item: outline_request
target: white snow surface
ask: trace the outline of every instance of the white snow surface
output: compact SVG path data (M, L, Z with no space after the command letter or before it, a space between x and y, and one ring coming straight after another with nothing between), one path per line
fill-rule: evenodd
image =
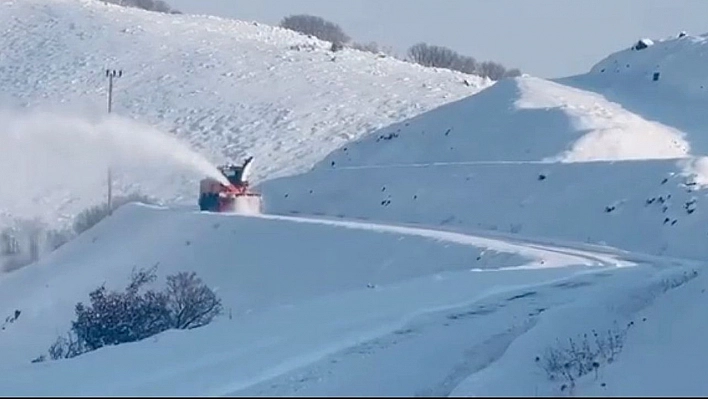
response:
M384 165L441 162L500 161L537 161L562 162L613 161L635 159L658 159L686 157L690 150L690 145L679 130L642 118L607 100L601 95L533 77L520 77L499 82L475 95L438 108L401 123L395 124L344 147L334 155L328 156L327 166L334 160L338 166L370 164Z
M70 165L62 153L42 154L43 161L60 169L71 165L71 174L84 183L79 191L75 185L62 186L60 179L52 179L54 188L49 193L43 180L46 169L8 172L14 166L4 154L20 151L16 146L0 145L0 173L17 175L24 181L40 180L40 184L13 185L22 198L32 198L31 209L43 209L50 224L105 199L106 150L87 138L62 128L80 118L118 133L132 128L139 137L145 128L173 134L188 147L213 163L240 162L248 155L256 156L252 181L305 171L327 154L349 140L430 109L475 93L492 83L488 80L447 70L432 69L374 54L347 49L334 53L329 50L329 44L291 31L250 22L203 16L161 14L107 4L97 0L26 0L0 2L0 49L0 96L5 126L0 135L31 135L38 140L49 135L59 136L81 149ZM116 193L140 191L166 201L195 203L196 182L205 173L197 168L187 172L162 153L165 165L140 174L135 172L145 161L139 157L114 169ZM123 75L115 80L113 106L114 122L105 122L108 82L105 69L123 70ZM15 214L27 214L2 191L0 209ZM155 142L139 143L148 152L164 153ZM32 122L33 131L12 128ZM51 214L43 202L54 203ZM136 119L132 126L121 119Z
M500 320L497 334L483 335L476 346L454 352L465 358L440 385L454 389L415 391L456 396L553 395L581 394L603 395L704 395L708 388L699 374L706 346L701 343L705 318L698 314L706 284L700 274L708 252L704 243L708 221L704 213L708 119L705 115L706 97L691 89L694 82L708 77L701 61L703 37L688 37L657 42L648 49L615 53L586 74L550 82L530 77L502 81L470 98L447 105L343 146L305 174L265 182L260 186L269 199L269 212L347 219L375 220L431 226L469 234L482 234L537 244L611 246L658 256L627 272L641 274L605 284L596 293L584 292L575 302L543 313L546 319L528 325L471 313L480 320L479 330ZM611 329L613 325L628 329L622 351L611 364L574 380L550 380L538 363L544 361L548 348L560 347L571 338L580 345L584 334ZM289 378L302 378L334 369L322 364ZM635 72L599 72L608 62L625 65ZM653 82L650 65L663 65L659 80ZM667 261L673 265L662 272L649 272ZM309 383L313 394L329 392ZM273 392L264 383L257 392ZM471 375L460 383L459 374ZM668 256L685 259L674 262Z
M172 201L169 207L127 205L73 241L34 264L0 276L0 321L20 311L17 320L6 319L0 330L0 392L9 395L299 396L386 395L408 396L601 395L705 395L708 388L702 377L706 318L702 316L706 250L705 185L708 181L705 98L695 86L708 77L701 63L703 37L657 40L647 49L621 51L598 64L588 74L554 81L523 77L494 83L354 51L329 52L325 43L276 28L209 17L155 14L84 0L25 0L0 2L1 45L0 87L7 104L29 107L28 113L5 112L1 151L19 167L3 166L12 184L33 183L0 193L2 210L21 209L16 198L49 196L42 208L44 218L71 213L102 197L91 193L110 164L116 166L121 190L140 188ZM69 360L29 363L70 327L75 304L104 282L108 288L124 288L132 268L156 265L160 279L179 271L194 271L222 297L226 313L206 327L185 331L169 331L139 342L103 348ZM264 195L267 215L208 214L195 211L196 178L213 173L212 162L255 154L254 174ZM549 349L616 327L626 331L616 357L599 359L598 369L575 378L550 380L542 367ZM106 67L125 68L126 74L117 80L115 118L102 118ZM125 147L125 129L148 139ZM64 135L78 145L74 148L49 133ZM17 154L45 157L32 164ZM659 81L652 80L656 64L662 68ZM607 66L630 65L609 74Z
M6 275L0 279L0 314L12 315L15 309L22 311L18 319L2 329L0 386L6 395L144 395L220 395L232 393L383 334L392 333L420 315L459 307L484 297L589 272L633 265L612 254L597 254L583 249L562 251L442 231L361 223L266 216L212 215L128 204L102 223L37 264ZM186 332L169 332L141 342L105 348L71 360L29 365L29 361L45 351L61 332L68 330L75 302L86 300L88 292L103 283L118 290L125 285L133 266L148 267L157 264L160 276L197 267L200 276L218 291L229 314L206 327ZM262 245L264 238L277 246ZM27 381L53 381L44 385Z

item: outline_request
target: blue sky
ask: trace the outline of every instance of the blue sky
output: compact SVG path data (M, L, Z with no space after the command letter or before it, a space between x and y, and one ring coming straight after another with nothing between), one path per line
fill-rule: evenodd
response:
M708 0L165 0L185 13L197 13L257 21L275 25L286 15L300 13L318 15L337 23L357 41L375 41L393 48L402 55L410 45L421 41L446 46L481 60L494 60L536 76L550 78L582 73L610 53L628 47L640 37L658 38L675 35L684 30L696 35L708 32Z

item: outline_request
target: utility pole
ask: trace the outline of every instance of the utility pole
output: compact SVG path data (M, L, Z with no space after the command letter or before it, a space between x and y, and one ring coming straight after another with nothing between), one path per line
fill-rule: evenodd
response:
M109 115L112 111L113 87L113 80L116 78L122 77L122 70L116 70L106 69L106 78L107 76L109 81L108 94L108 111ZM109 163L107 172L108 186L107 202L108 208L108 214L111 215L112 213L112 173L111 166Z

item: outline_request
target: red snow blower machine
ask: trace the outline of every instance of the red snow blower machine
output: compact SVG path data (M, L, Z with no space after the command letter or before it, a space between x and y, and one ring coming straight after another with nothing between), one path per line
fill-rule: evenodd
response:
M250 190L247 178L254 157L248 157L242 165L227 164L218 167L218 169L228 182L228 184L223 183L217 179L209 177L201 180L200 185L199 206L201 211L218 212L253 213L262 213L262 198L261 194Z

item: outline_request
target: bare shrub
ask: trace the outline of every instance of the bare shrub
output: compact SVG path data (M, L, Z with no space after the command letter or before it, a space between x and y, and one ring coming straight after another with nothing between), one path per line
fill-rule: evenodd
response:
M303 14L298 15L293 15L286 17L280 22L280 26L306 35L310 35L322 40L340 44L348 43L350 38L339 25L317 16Z
M89 294L90 304L78 303L75 308L76 320L72 322L71 330L64 336L60 336L50 347L48 352L49 358L53 360L71 358L106 346L139 341L170 329L193 329L209 324L214 318L222 313L221 301L212 290L203 283L194 272L183 272L167 277L167 287L163 292L146 288L157 279L155 266L149 269L133 270L130 282L123 292L109 291L104 286L100 286ZM31 362L40 362L46 359L46 355L41 355Z
M115 345L123 343L138 341L166 330L170 328L170 316L167 303L167 296L163 293L147 290L144 294L139 293L142 288L156 279L155 270L133 272L131 282L124 292L108 291L103 285L90 293L90 305L86 306L82 303L77 304L75 310L77 318L72 324L72 330L88 350L95 350L107 345Z
M335 52L336 52L340 51L344 49L344 45L340 42L332 42L330 49L330 51Z
M50 359L55 360L73 358L89 351L80 339L76 335L72 330L64 336L60 336L49 348L48 353ZM32 361L33 363L45 361L47 356L43 354Z
M462 55L451 49L443 46L429 45L425 43L419 43L410 47L408 51L408 56L410 60L423 66L448 69L489 78L493 80L499 80L506 77L513 77L521 75L521 71L517 69L508 70L502 65L498 63L489 61L478 63L476 59L472 57Z
M299 44L291 45L289 48L292 50L301 51L305 50L306 51L313 51L317 49L317 48L318 47L313 44L309 43L304 43L306 44Z
M118 5L122 6L138 8L145 10L165 13L180 14L181 12L174 9L170 6L163 0L104 0L104 2Z
M506 71L505 67L501 64L489 61L479 63L478 74L483 77L487 77L493 80L499 80L505 77Z
M459 61L460 55L456 52L446 47L441 46L429 45L425 43L419 43L409 47L408 54L411 60L423 66L430 67L447 68L451 69L455 65L460 63Z
M64 229L50 229L45 223L38 219L29 219L17 218L10 221L0 232L0 268L5 271L12 271L20 268L37 261L41 256L58 248L70 240L74 236L71 231Z
M154 204L157 202L149 197L139 193L133 193L123 196L117 196L113 198L111 207L109 208L108 204L104 203L90 207L76 215L74 219L73 227L75 234L80 234L88 230L100 222L116 210L127 203L138 202L148 204Z
M0 231L0 271L13 271L38 261L41 257L59 248L74 238L97 224L111 213L107 204L103 203L86 209L75 216L71 227L51 228L40 219L15 218L10 220ZM130 202L139 202L149 204L156 204L156 201L149 197L138 193L134 193L123 196L115 196L112 206L113 211Z
M522 73L518 68L514 68L514 69L507 70L504 76L505 77L513 78L514 77L518 77L522 75Z
M200 327L209 323L222 312L222 305L220 300L212 290L208 288L194 272L181 272L176 275L167 276L167 290L168 304L172 320L172 328L181 329L190 329Z
M547 348L544 355L536 357L536 361L545 372L551 381L565 381L560 390L573 389L577 379L590 373L596 373L603 364L613 363L622 351L626 334L632 323L628 324L625 328L619 328L616 321L614 327L601 334L593 329L592 336L584 334L575 340L570 337L566 345L557 340L556 346Z
M376 42L372 42L364 43L354 42L352 43L351 43L350 47L357 50L368 52L375 54L377 54L381 52L381 50L379 46Z

